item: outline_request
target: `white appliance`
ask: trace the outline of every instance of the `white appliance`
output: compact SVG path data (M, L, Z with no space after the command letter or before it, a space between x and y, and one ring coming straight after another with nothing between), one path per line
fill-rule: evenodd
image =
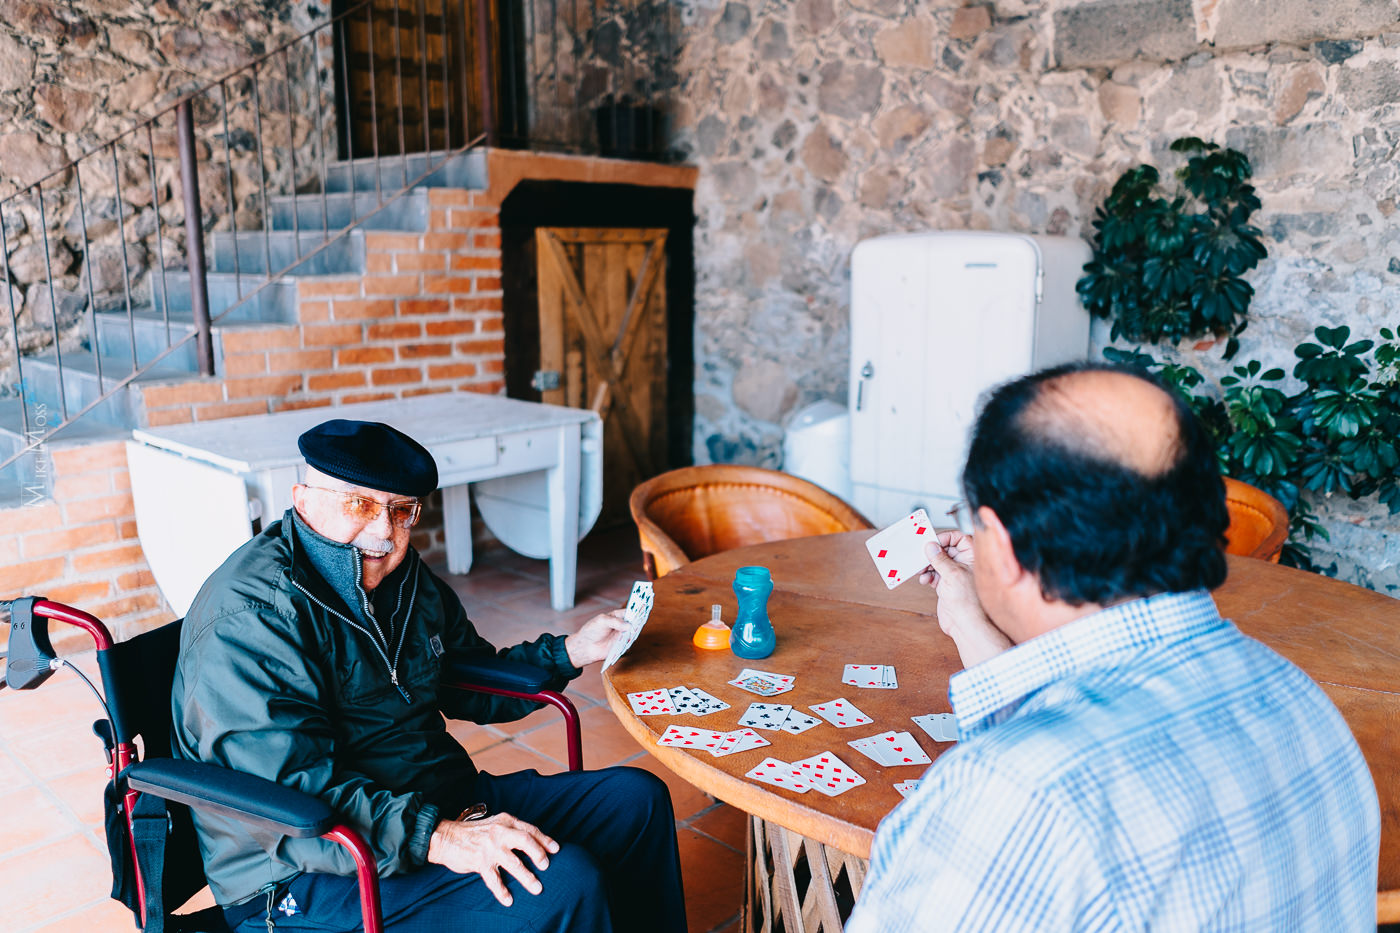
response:
M1078 238L999 233L940 232L883 236L858 243L852 254L850 413L852 504L880 527L916 508L925 507L937 527L949 523L944 514L961 498L960 473L981 394L1007 379L1050 365L1087 357L1090 320L1073 287L1092 251Z

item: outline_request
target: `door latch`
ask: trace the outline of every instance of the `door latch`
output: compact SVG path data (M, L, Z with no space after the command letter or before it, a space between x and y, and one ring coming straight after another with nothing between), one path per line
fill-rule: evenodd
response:
M532 378L531 385L536 391L545 392L559 389L561 384L561 373L557 371L535 371Z
M860 372L861 381L858 383L857 390L856 411L861 411L863 406L863 392L866 382L874 376L874 370L870 361L866 361Z

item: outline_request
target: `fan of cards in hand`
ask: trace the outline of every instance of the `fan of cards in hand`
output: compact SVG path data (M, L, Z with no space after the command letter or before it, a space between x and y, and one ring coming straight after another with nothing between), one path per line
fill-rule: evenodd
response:
M637 639L651 612L654 598L653 585L649 582L639 581L634 584L626 607L624 619L628 627L614 643L610 652L603 662L601 669L605 671L623 655Z

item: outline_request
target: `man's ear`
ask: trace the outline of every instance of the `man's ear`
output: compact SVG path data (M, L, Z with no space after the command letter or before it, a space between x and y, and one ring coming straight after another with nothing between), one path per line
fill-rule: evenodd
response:
M1014 548L1007 530L991 507L980 506L976 512L980 527L976 531L976 561L988 571L993 579L1003 587L1010 587L1018 581L1024 572L1015 555Z
M293 485L291 492L293 504L297 512L305 518L307 513L304 504L307 488L304 484L298 483Z

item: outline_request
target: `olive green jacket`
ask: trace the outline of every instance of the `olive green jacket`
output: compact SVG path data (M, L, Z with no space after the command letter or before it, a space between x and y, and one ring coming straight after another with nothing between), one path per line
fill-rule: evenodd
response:
M528 662L571 678L581 673L570 664L562 636L549 636L499 652L477 633L452 589L425 567L413 549L368 600L361 588L358 552L320 537L291 511L229 557L201 588L185 620L172 694L174 755L260 775L322 798L370 842L382 876L412 870L423 862L422 840L410 845L424 802L448 782L472 782L476 772L465 751L446 731L443 714L481 723L516 719L538 707L533 703L439 688L441 654L461 650ZM355 873L348 851L332 840L291 838L249 830L233 819L195 813L195 821L208 878L218 903L231 906L301 872Z

